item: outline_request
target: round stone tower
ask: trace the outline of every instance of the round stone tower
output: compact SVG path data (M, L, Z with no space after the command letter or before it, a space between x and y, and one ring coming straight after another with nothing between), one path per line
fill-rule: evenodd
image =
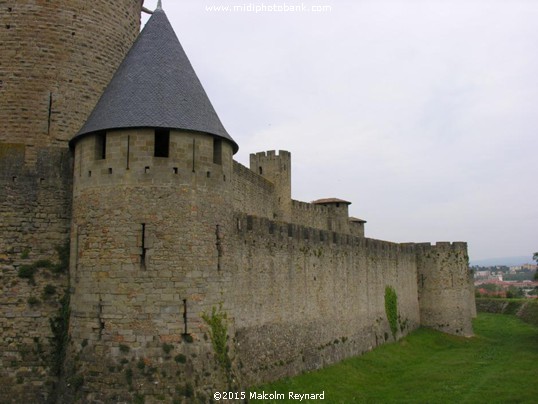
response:
M169 398L183 397L193 389L203 389L200 380L217 380L223 376L215 362L212 347L202 313L208 313L222 301L223 270L225 230L231 227L232 157L238 146L223 127L177 38L163 10L159 7L154 13L115 74L83 128L70 142L75 156L71 253L71 302L70 341L67 364L76 378L84 381L87 400L111 401L114 397L130 402L136 394L147 397L163 395Z
M46 1L8 0L1 2L0 42L3 46L0 55L0 142L25 144L26 161L35 163L39 148L49 146L67 147L67 142L79 130L139 32L142 0L94 0Z

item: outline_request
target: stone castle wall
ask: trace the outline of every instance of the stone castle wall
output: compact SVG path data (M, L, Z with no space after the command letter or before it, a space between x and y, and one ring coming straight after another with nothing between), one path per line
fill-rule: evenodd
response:
M393 339L385 312L384 297L386 286L392 286L397 291L399 319L397 339L420 324L416 272L416 255L413 247L330 232L233 212L220 211L214 216L206 214L225 189L214 193L192 182L176 188L149 186L145 189L124 187L87 188L81 192L85 210L75 211L78 253L74 265L70 352L67 363L73 380L83 380L83 388L65 394L71 400L130 400L135 395L144 396L147 402L156 402L160 396L181 400L191 390L207 398L214 389L225 388L230 381L238 388L318 368L364 352ZM211 343L211 328L203 317L214 311L224 314L228 338L230 369L228 378ZM146 266L141 266L141 231L139 223L146 221ZM160 214L152 214L143 210L156 198L160 201ZM205 201L178 199L178 195L195 191ZM133 203L120 214L114 207L126 199Z
M253 172L248 173L232 160L232 149L228 143L222 145L222 163L213 162L213 137L201 134L171 131L169 157L153 157L154 131L148 129L108 131L103 157L102 134L90 135L78 140L75 151L73 225L71 240L71 336L66 364L70 377L66 380L62 400L130 400L136 393L154 401L161 395L177 399L190 390L207 397L216 388L224 388L230 383L243 386L317 368L367 350L393 339L385 312L384 295L386 286L394 287L399 297L398 337L417 327L420 321L417 296L416 257L414 248L244 214L243 209L255 209L272 218L272 206L245 193L236 194L237 188L264 189L270 196L271 184ZM224 367L211 341L212 329L206 317L214 310L223 314L228 336L228 368Z
M271 182L255 173L246 167L235 161L233 163L233 206L235 210L249 214L270 219L274 219L275 206L274 205L274 186Z
M67 246L71 216L71 160L68 149L44 148L39 151L35 166L30 168L24 164L25 145L0 143L0 254L0 402L41 402L49 395L54 378L50 369L54 366L53 348L49 339L53 337L49 321L57 316L60 306L59 302L67 287L67 268L58 271L51 267L59 261L56 249Z
M317 205L310 203L292 200L292 222L295 223L314 228L328 230L328 226L329 208L322 205Z
M250 385L319 368L351 356L360 354L393 339L385 311L384 295L386 286L394 287L398 296L399 327L397 338L418 327L420 321L418 308L415 253L412 247L403 247L397 244L324 231L307 227L237 214L236 219L239 224L229 237L235 257L229 270L233 281L223 300L235 330L234 341L238 364L243 382Z

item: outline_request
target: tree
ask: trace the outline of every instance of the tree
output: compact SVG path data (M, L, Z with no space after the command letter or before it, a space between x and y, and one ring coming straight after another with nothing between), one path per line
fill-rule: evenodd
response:
M538 252L535 252L533 255L533 260L536 261L536 262L538 266ZM534 276L534 280L538 281L538 268L535 272Z
M522 298L525 296L523 290L514 286L510 286L507 291L506 293L506 297L509 298Z

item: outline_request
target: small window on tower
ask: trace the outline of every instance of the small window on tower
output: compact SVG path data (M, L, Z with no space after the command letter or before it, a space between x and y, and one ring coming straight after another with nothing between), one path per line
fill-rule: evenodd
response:
M170 137L170 129L155 129L154 155L154 157L169 157Z
M214 138L213 141L213 163L216 164L222 165L222 140L220 139Z
M100 132L96 134L96 159L98 160L105 159L106 157L106 144L107 136L106 132Z

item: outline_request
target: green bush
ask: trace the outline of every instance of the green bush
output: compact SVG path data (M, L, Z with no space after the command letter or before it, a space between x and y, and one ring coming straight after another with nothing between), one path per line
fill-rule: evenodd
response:
M84 382L84 377L81 375L75 375L70 379L70 383L76 391L77 390L81 388Z
M395 289L388 285L385 289L385 307L388 323L389 321L390 328L394 339L396 339L396 335L398 330L398 316L397 295Z
M27 303L31 306L32 306L36 305L40 303L39 299L33 296L30 296L27 301Z
M37 269L37 268L32 265L21 265L18 270L18 277L25 279L28 279L33 285L34 281L34 276Z
M55 273L64 273L68 271L69 267L70 250L70 246L69 241L63 245L56 247L56 251L60 262L52 266L52 268Z
M133 373L132 369L128 368L125 373L126 379L127 382L129 386L131 386L133 381Z
M52 262L49 260L39 260L32 264L36 269L39 268L44 268L49 269L47 268L52 268L53 266Z
M168 354L173 350L174 346L170 344L164 343L162 346L163 351L167 354Z
M145 402L145 396L141 394L137 393L134 397L134 401L132 401L136 404L144 404Z
M35 281L34 276L38 269L50 269L54 272L64 272L68 269L69 261L69 243L65 246L56 248L60 259L60 263L54 264L49 260L43 259L36 261L31 264L21 265L18 270L18 276L24 279L28 279L30 284L35 285Z
M231 381L231 360L229 356L229 349L227 343L228 338L226 320L227 318L226 313L213 307L211 315L205 314L202 315L203 320L210 326L210 336L215 354L229 381Z
M50 296L55 294L56 293L56 289L53 285L49 284L47 284L44 289L43 294L46 296Z
M60 307L57 316L48 319L53 336L51 339L51 344L53 348L53 357L52 370L55 375L60 375L64 361L68 342L69 342L69 333L70 299L69 290L66 290L63 296L60 300Z

